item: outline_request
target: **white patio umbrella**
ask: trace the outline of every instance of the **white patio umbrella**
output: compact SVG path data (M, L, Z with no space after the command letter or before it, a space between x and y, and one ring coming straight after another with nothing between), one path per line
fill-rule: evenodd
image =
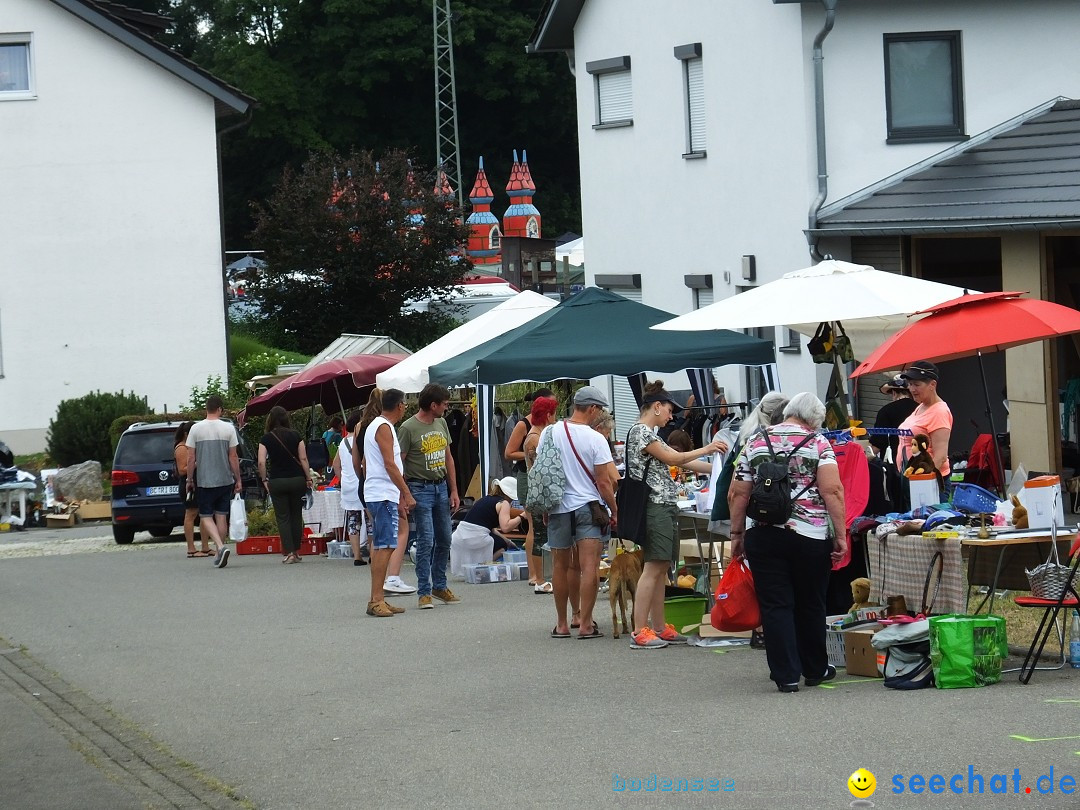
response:
M376 376L376 384L380 389L397 388L406 393L418 393L429 381L429 367L454 357L469 349L475 347L524 324L556 305L557 301L534 292L526 290L460 326L408 357L399 363Z
M910 322L908 315L965 294L965 290L954 286L878 270L870 266L829 259L819 264L785 274L781 278L727 298L695 311L655 325L652 329L686 331L787 326L804 335L813 335L821 321L841 322L850 339L857 360L866 357L886 339Z

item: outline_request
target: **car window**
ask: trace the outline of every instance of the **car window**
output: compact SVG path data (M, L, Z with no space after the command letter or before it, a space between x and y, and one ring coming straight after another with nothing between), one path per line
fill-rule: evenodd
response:
M117 450L114 466L170 463L174 460L173 432L146 432L130 434L121 438Z

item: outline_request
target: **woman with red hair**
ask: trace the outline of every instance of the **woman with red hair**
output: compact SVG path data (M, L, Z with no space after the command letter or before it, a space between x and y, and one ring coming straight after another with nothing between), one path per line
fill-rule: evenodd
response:
M535 462L540 435L544 428L553 423L558 401L553 396L539 395L533 399L530 414L528 419L529 427L522 444L523 459L527 471ZM552 584L544 580L543 571L542 556L533 552L538 540L541 546L546 540L542 516L528 513L528 528L525 543L530 575L529 582L533 584L535 593L553 593ZM520 474L518 478L519 498L523 505L528 493L527 474Z

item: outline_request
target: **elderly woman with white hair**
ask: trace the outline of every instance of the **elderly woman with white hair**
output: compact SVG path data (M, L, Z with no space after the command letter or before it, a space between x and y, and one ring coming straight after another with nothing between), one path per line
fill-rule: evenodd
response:
M752 435L739 459L729 495L733 560L746 557L753 573L762 619L770 677L781 692L797 692L801 675L808 687L833 679L837 671L828 662L825 633L826 595L832 562L842 559L846 546L844 493L834 452L829 442L817 433L825 417L825 406L814 394L805 392L794 395L784 409L782 422ZM747 529L747 507L753 487L754 469L774 458L788 466L792 501L792 516L783 524L756 523Z

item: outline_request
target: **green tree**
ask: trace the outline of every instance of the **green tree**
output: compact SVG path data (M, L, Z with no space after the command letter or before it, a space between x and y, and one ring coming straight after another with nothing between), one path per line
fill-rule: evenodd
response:
M316 2L253 0L173 0L174 29L164 40L181 53L259 100L248 126L227 135L222 142L227 247L252 247L250 201L266 199L286 166L300 166L312 150L360 148L378 153L393 149L413 149L430 164L434 161L435 142L431 0L323 0ZM464 193L469 191L481 154L497 195L495 208L506 205L501 186L508 178L513 149L527 149L538 192L535 200L543 215L545 236L581 229L574 82L564 57L555 54L527 55L524 48L545 0L452 0L458 99ZM140 0L151 5L162 0Z
M133 393L104 393L97 391L75 399L64 400L59 403L55 419L50 420L46 438L48 455L60 466L67 466L91 460L98 460L106 470L111 468L113 452L109 429L115 419L129 415L153 413L148 407L146 398Z
M415 330L416 320L401 311L406 300L436 296L461 279L470 266L466 259L453 254L467 236L455 204L433 193L433 183L399 151L388 152L377 162L372 153L354 150L344 154L329 152L314 154L299 172L288 168L267 203L255 206L257 224L254 237L264 250L268 265L248 290L280 337L274 344L314 354L343 332L345 324L355 331L396 336Z

